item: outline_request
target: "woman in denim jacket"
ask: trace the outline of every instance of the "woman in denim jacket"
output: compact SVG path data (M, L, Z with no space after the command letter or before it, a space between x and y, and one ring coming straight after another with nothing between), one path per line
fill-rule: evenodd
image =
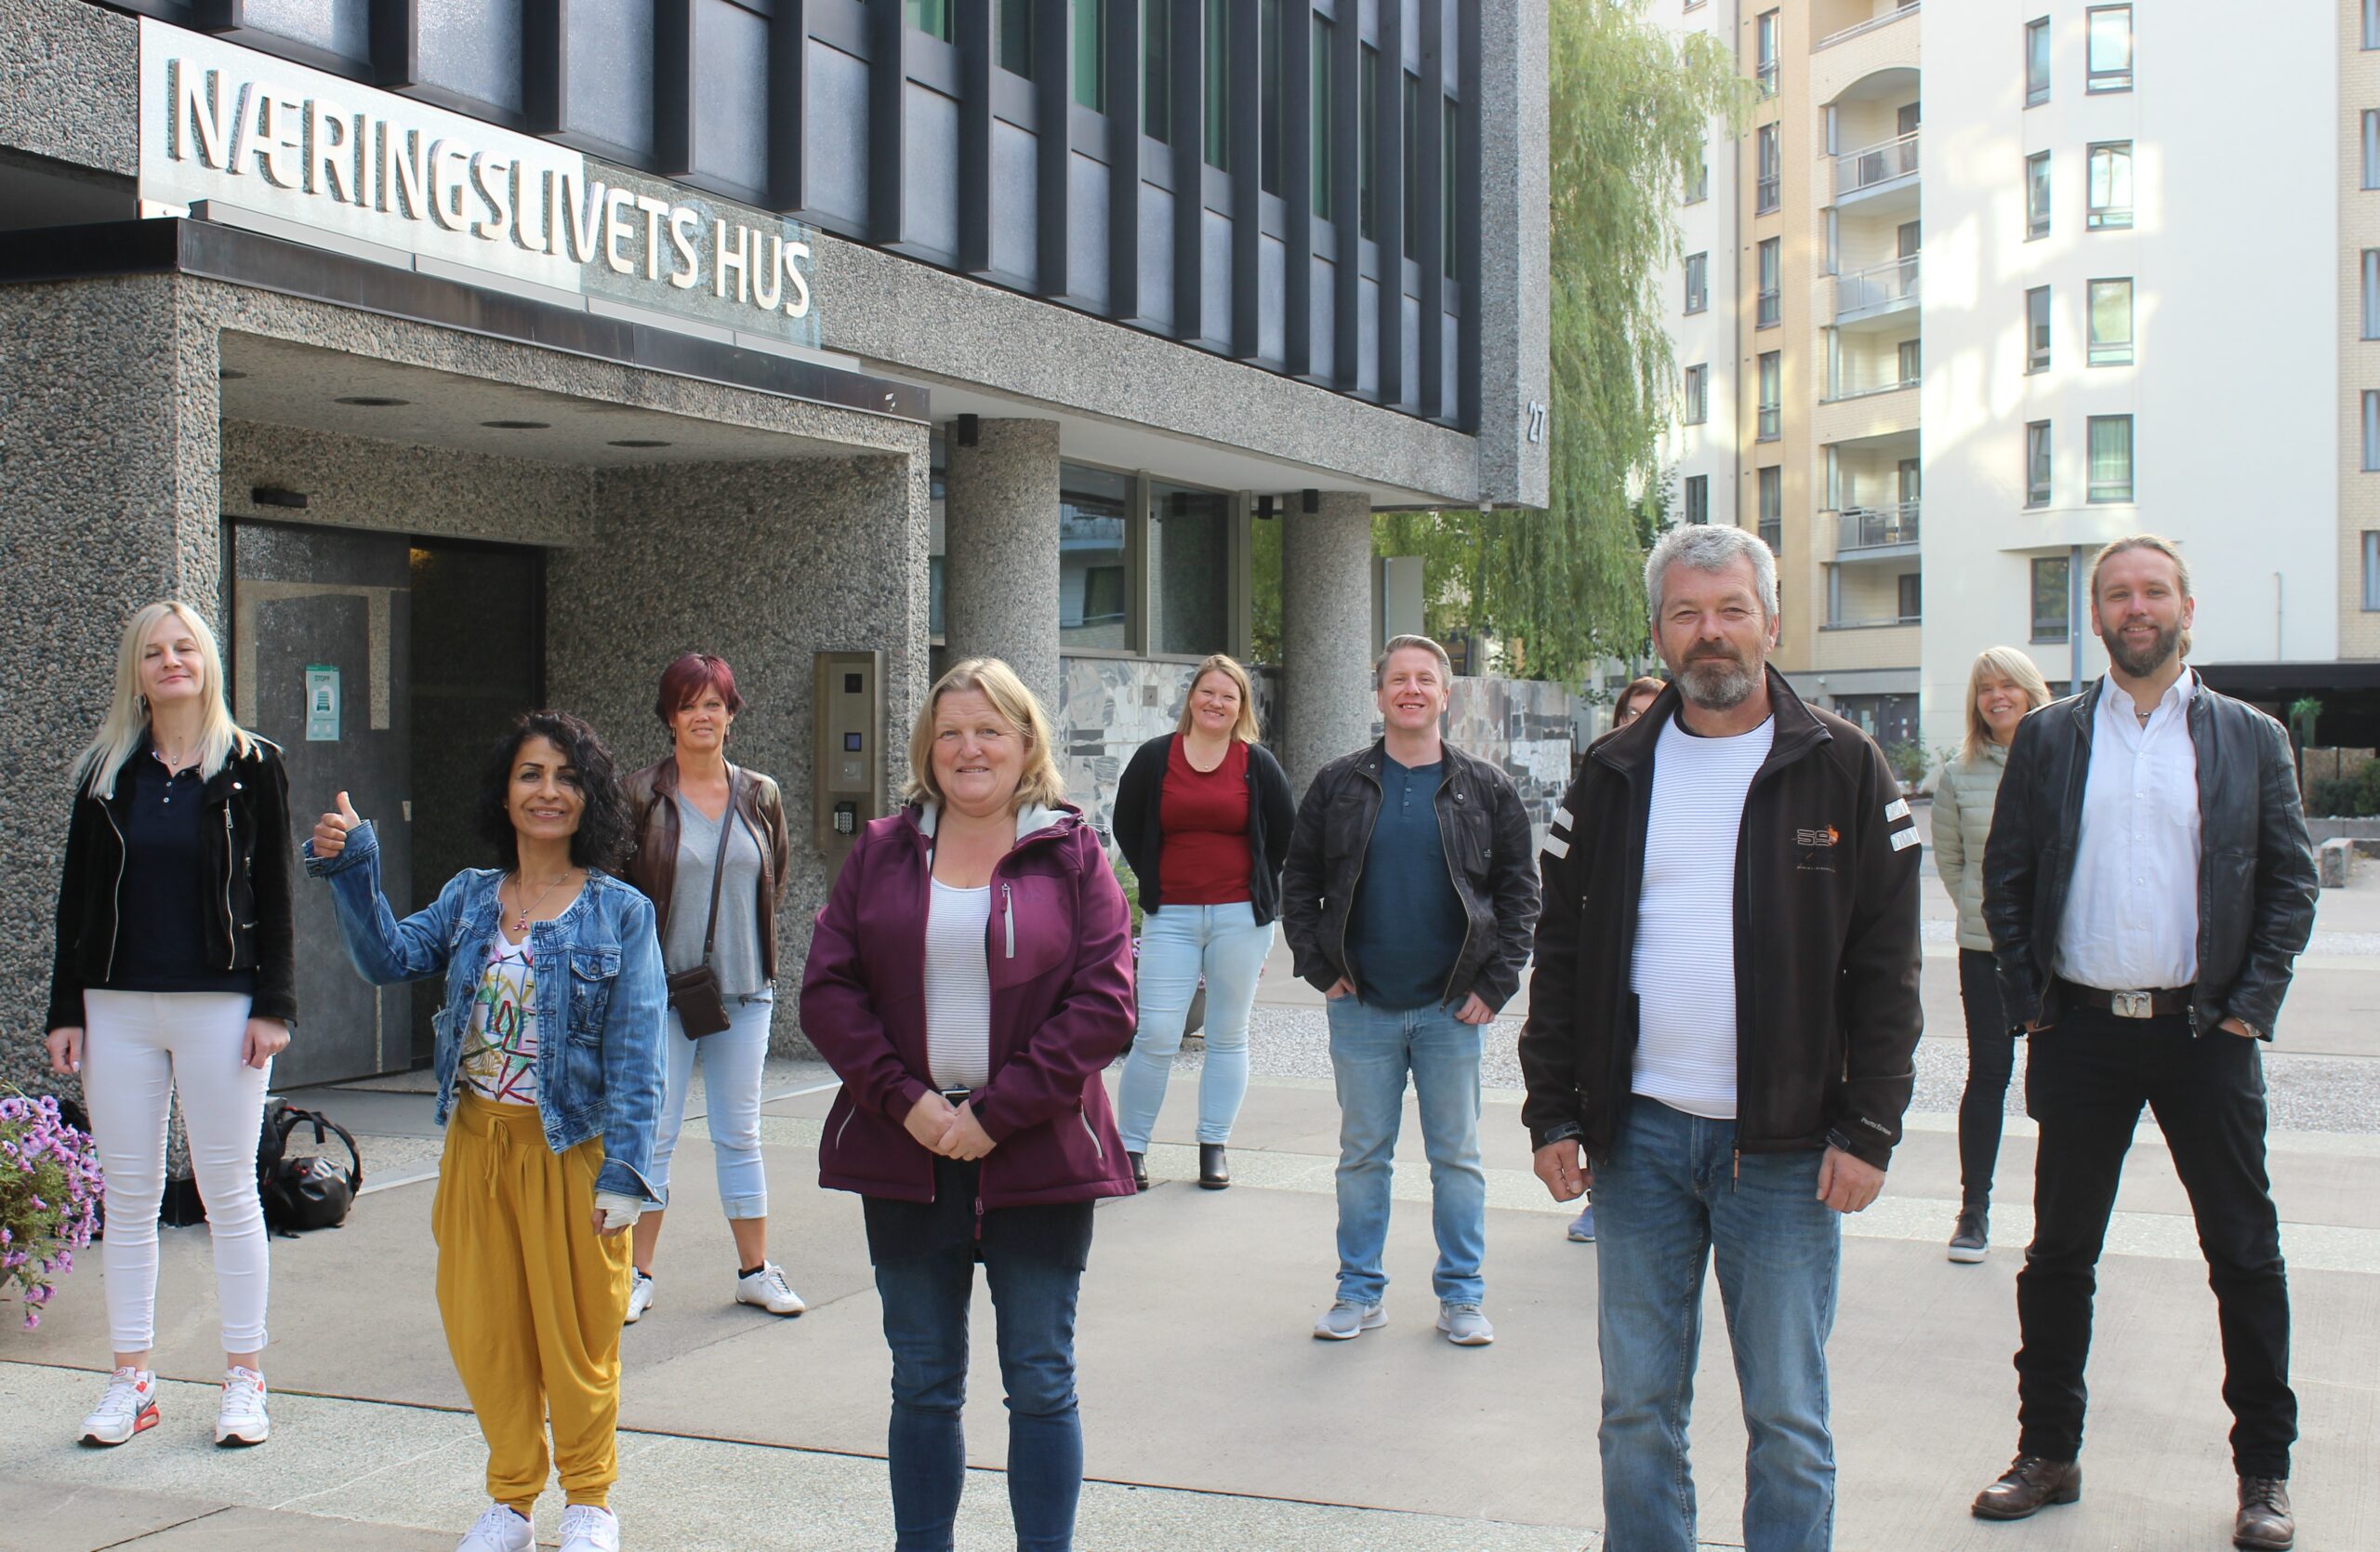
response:
M615 1476L621 1325L630 1281L629 1227L654 1194L647 1176L664 1081L665 978L650 901L614 875L628 849L630 818L613 759L589 726L568 713L539 711L522 717L494 749L478 803L482 830L503 867L460 872L428 908L398 922L381 893L376 835L340 792L337 811L322 816L308 845L308 872L329 880L350 959L367 981L382 985L444 975L445 1001L435 1017L436 1121L447 1130L432 1220L438 1249L437 1293L451 1352L488 1444L490 1505L457 1552L529 1552L531 1507L548 1480L547 1423L567 1502L561 1528L564 1552L618 1552L620 1531L606 1504Z

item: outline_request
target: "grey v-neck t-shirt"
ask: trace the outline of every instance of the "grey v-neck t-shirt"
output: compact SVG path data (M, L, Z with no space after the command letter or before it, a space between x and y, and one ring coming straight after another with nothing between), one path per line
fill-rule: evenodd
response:
M762 856L752 829L731 803L723 817L732 825L720 898L718 927L710 960L723 996L752 996L767 988L760 950L758 913ZM669 920L662 947L667 972L676 974L701 964L714 866L720 854L720 826L681 795L676 801L680 830Z

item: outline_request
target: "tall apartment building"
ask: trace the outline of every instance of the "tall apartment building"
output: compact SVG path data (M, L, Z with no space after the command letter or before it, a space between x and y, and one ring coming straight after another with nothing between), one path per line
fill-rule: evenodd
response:
M1672 451L1682 517L1757 527L1778 551L1783 621L1778 661L1805 692L1889 742L1916 738L1936 750L1962 736L1967 665L1988 644L2023 645L2060 688L2104 670L2080 583L2090 554L2111 537L2148 528L2181 541L2201 604L2191 658L2210 683L2277 710L2304 693L2324 700L2324 742L2380 734L2380 0L2343 0L2261 12L2252 47L2171 0L1937 0L1930 6L1883 0L1652 0L1654 20L1728 43L1759 89L1739 136L1712 127L1704 182L1682 192L1683 261L1670 286L1683 399ZM1954 65L1925 80L1924 58Z

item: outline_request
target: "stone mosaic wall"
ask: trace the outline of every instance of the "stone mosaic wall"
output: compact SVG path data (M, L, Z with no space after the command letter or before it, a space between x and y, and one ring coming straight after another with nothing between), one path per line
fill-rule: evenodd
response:
M1454 681L1445 736L1461 748L1499 763L1518 789L1540 839L1570 781L1575 696L1562 683L1549 682L1459 677Z

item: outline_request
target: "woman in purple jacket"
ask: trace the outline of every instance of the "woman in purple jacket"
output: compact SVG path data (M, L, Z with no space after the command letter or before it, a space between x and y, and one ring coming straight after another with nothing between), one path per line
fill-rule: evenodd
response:
M860 1193L893 1366L888 1451L898 1552L949 1552L966 1466L961 1424L973 1266L981 1261L993 1293L1010 1421L1009 1489L1020 1552L1067 1552L1083 1469L1073 1360L1074 1316L1098 1199L1134 1191L1102 1079L1134 1025L1128 908L1094 833L1064 794L1044 712L1011 668L996 659L968 659L936 682L910 739L909 805L864 828L817 919L800 995L801 1028L843 1080L821 1141L821 1185Z

